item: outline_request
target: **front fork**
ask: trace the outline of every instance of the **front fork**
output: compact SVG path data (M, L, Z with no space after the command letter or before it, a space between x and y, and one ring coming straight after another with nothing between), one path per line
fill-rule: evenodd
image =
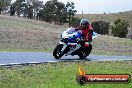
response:
M63 45L63 47L61 51L63 52L67 46L68 45L63 42L60 42L58 43Z
M67 44L63 42L60 42L58 43L63 45L63 47L61 51L60 56L64 56L63 55L68 53L69 52L69 48Z

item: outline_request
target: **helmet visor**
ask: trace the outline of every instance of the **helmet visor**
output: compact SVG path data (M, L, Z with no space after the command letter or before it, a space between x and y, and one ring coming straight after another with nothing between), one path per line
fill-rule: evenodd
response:
M81 28L87 28L89 26L85 24L80 25L83 27Z

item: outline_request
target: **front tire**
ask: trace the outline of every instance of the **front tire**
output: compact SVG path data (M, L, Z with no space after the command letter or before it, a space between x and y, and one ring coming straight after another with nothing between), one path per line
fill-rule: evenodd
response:
M60 53L62 53L61 49L62 51L63 45L62 44L58 44L55 48L53 52L53 56L57 59L61 58L63 55Z

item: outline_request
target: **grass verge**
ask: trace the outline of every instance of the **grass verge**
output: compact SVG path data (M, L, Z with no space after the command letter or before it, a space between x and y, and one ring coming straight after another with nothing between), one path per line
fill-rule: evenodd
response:
M96 55L103 55L116 56L132 56L132 53L130 52L125 52L127 53L121 52L114 52L102 50L92 50L91 54Z
M22 49L10 48L6 48L4 49L5 48L1 49L0 48L0 52L51 52L51 50L49 49L37 50L39 49L34 50L36 49Z
M15 66L10 68L0 67L0 88L131 88L132 84L132 83L126 84L89 84L82 86L78 85L75 79L77 74L78 74L78 68L80 65L84 67L85 69L87 74L128 74L132 75L132 61L107 61L89 62L82 61L78 62L68 62L50 63L38 65L20 66Z

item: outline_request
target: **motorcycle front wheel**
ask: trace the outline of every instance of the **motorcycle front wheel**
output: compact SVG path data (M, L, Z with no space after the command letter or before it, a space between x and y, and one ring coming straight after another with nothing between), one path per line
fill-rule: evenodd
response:
M63 47L63 45L62 44L58 44L55 48L53 52L53 56L57 59L61 58L63 55L62 56L62 51L61 51Z

